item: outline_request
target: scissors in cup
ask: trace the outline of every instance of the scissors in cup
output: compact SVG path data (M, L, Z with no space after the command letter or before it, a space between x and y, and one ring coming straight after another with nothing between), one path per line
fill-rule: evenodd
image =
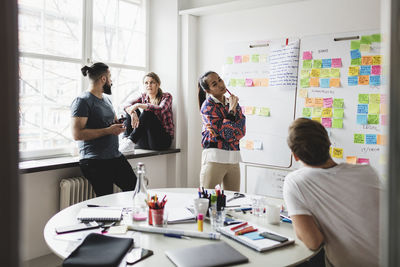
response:
M235 192L232 198L228 199L227 202L229 202L236 199L245 197L245 195L241 193L237 192Z

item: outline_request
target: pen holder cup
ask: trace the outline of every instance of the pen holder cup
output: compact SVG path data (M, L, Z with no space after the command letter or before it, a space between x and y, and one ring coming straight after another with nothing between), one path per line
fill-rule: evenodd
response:
M162 209L150 209L151 216L152 220L152 225L158 227L163 227L164 221L164 208L160 208ZM150 223L150 218L149 220L149 225Z
M215 231L219 228L224 226L225 216L225 210L222 210L218 211L216 207L210 207L209 210L209 215L210 221L213 231Z
M266 218L268 223L273 224L279 224L280 222L280 206L278 205L273 204L269 203L266 207Z
M209 199L205 198L197 198L199 199L194 199L194 208L196 219L199 213L200 214L206 215L209 207Z

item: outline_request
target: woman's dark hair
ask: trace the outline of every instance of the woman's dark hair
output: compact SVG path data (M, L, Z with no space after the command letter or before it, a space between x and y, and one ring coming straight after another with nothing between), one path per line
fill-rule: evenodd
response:
M102 75L107 74L107 72L109 68L106 64L99 62L95 63L89 67L85 65L85 66L81 68L81 71L84 77L88 75L91 80L94 81L98 80Z
M146 77L149 77L155 80L158 85L160 86L161 85L161 81L159 77L156 73L152 72L148 72L143 78L143 82ZM152 104L157 105L160 103L163 95L163 92L161 88L159 86L158 90L155 100Z
M206 81L207 76L211 74L217 74L216 72L212 71L208 71L202 75L198 80L198 93L199 109L201 109L201 107L206 98L206 92L210 91L209 90L209 86L207 82Z
M331 144L326 130L319 122L304 118L299 118L294 121L289 128L289 134L287 140L288 145L292 152L298 156L300 160L308 165L313 166L318 166L324 164L330 157L329 153L329 149Z

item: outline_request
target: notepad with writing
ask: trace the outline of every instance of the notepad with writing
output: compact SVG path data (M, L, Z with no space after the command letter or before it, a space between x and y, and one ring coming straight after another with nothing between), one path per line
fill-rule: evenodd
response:
M258 231L249 233L242 235L235 235L235 231L231 231L232 225L219 228L218 232L239 242L251 248L260 252L265 251L279 247L289 245L294 243L294 239L287 236L288 240L284 242L280 242L265 238L258 234L265 232L269 232L274 233L274 232L262 227L249 223L245 227L252 226ZM275 233L281 236L283 236L279 233Z
M90 208L82 208L78 214L76 219L83 221L120 221L122 218L122 208L112 207L114 208L105 208L101 207L97 208L92 207Z

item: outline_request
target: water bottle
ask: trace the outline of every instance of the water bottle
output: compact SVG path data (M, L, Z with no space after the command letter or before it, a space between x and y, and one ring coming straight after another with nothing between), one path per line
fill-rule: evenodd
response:
M143 213L145 214L147 206L148 205L144 202L147 198L147 190L148 180L146 177L145 171L145 167L144 163L140 162L137 165L137 180L135 188L133 195L133 213L135 214L139 213Z

